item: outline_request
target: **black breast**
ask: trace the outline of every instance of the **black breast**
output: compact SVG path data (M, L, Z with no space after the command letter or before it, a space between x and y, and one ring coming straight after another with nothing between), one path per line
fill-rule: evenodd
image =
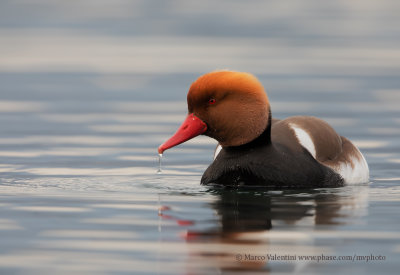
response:
M333 187L343 186L344 182L340 175L336 173L331 169L317 162L308 151L304 149L299 152L294 152L285 146L278 143L265 142L263 135L254 141L248 144L236 147L228 147L221 150L217 157L204 173L201 180L201 184L214 184L228 186L261 186L276 189L291 188L295 189L300 188Z

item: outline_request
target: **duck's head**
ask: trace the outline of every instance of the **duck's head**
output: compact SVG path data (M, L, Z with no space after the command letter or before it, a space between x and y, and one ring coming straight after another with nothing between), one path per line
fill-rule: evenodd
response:
M191 86L187 95L188 111L189 114L176 133L157 149L160 154L166 150L201 134L206 135L215 139L224 147L229 146L237 146L245 144L253 140L263 133L268 126L270 113L268 98L261 83L251 74L242 72L226 71L216 71L200 76Z

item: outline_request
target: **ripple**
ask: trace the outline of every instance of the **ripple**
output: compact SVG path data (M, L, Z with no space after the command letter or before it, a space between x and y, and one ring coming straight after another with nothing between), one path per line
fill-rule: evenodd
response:
M0 219L0 231L3 230L22 230L23 228L23 227L19 225L17 221L10 219Z
M0 113L15 113L42 112L47 109L47 104L43 103L44 102L32 101L6 101L2 100L1 102L0 100Z
M352 140L353 143L358 147L364 149L379 148L384 147L388 145L388 142L384 141L376 140Z
M83 238L106 239L127 239L136 238L139 236L135 232L125 231L102 230L54 230L50 231L43 231L39 234L44 237L61 238Z
M47 212L66 213L67 213L88 212L92 210L88 208L71 207L59 206L39 206L31 205L29 206L20 206L12 207L12 209L21 211L36 212Z

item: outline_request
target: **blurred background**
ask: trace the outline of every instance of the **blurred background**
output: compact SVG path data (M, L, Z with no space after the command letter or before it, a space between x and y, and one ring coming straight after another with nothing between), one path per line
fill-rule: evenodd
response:
M320 1L316 0L284 1L225 1L83 0L79 1L21 0L1 0L0 7L0 191L2 210L0 217L1 243L0 270L6 272L84 272L129 272L134 267L144 273L156 274L148 264L154 262L154 254L163 256L156 262L169 268L158 267L156 273L181 274L187 267L187 247L181 247L180 228L171 227L162 236L156 206L164 201L181 216L209 221L204 227L218 227L220 220L213 215L215 207L206 203L222 198L208 193L199 184L202 173L211 161L215 142L205 137L198 138L167 152L163 161L164 173L157 176L157 147L176 130L186 114L186 93L191 83L201 74L218 69L245 71L255 74L264 85L270 98L273 116L282 118L293 115L313 115L327 120L338 132L354 141L365 155L370 166L372 184L358 189L342 189L335 200L353 211L339 214L341 227L330 227L331 245L341 242L349 229L357 232L350 236L364 236L350 248L333 248L334 251L353 253L356 248L398 257L400 238L396 213L399 205L400 125L400 2L395 0ZM304 272L329 271L333 274L347 267L343 264L330 269L326 265L302 265ZM313 240L305 246L306 251L320 252L318 234L305 236ZM383 266L353 265L353 270L373 273ZM173 254L156 245L167 238ZM393 272L397 263L388 261L383 269ZM304 202L297 201L286 208L289 212ZM299 230L295 222L284 230ZM295 245L290 242L282 251L290 251ZM306 216L314 217L315 206ZM286 199L285 195L274 200Z
M374 89L396 88L395 77L399 75L399 1L336 1L332 3L321 3L315 0L295 1L217 1L129 1L125 0L107 1L51 1L41 0L31 1L1 1L0 20L1 57L0 64L2 89L1 96L3 100L91 100L96 99L129 100L182 100L189 84L200 74L217 69L231 69L251 72L262 78L266 78L265 86L271 93L299 89L323 92L352 92L361 88L367 93ZM365 80L371 77L385 77L385 82L365 85Z

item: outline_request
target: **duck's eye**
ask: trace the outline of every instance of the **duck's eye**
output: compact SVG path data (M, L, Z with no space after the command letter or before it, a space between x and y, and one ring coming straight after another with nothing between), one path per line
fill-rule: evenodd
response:
M208 102L209 104L210 105L217 103L215 102L217 101L213 98L211 98L211 100L210 98Z

